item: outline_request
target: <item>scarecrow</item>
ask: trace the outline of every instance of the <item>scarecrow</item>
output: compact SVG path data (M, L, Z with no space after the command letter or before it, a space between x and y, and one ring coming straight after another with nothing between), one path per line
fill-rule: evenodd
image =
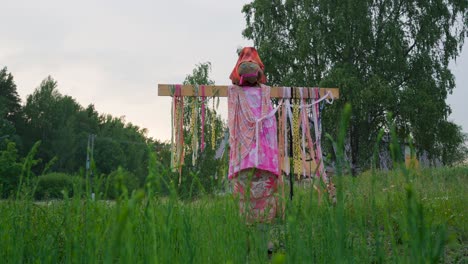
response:
M270 98L270 87L265 85L266 79L264 72L264 66L255 48L251 47L245 47L240 51L238 60L230 76L233 85L228 88L228 123L230 134L229 141L230 149L228 178L233 182L235 194L239 196L241 214L245 214L247 222L271 222L277 214L277 196L278 180L280 176L280 170L278 164L278 154L277 125L275 115Z

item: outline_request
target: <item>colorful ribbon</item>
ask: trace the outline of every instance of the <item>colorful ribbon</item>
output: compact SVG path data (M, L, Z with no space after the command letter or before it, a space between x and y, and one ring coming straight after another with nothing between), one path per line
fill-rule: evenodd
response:
M204 131L205 123L205 86L203 85L201 85L201 94L202 98L201 107L201 143L200 147L202 152L204 151L205 147Z

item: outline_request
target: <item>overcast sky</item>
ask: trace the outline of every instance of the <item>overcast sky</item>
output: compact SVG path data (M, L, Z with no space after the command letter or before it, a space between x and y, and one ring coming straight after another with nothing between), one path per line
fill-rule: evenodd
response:
M0 35L0 67L6 66L13 75L23 102L27 95L31 94L44 78L50 75L58 82L59 91L63 94L73 96L83 107L93 102L98 112L127 117L126 121L148 129L149 136L163 140L170 139L170 97L157 97L157 83L181 83L187 74L191 73L197 63L210 61L213 67L211 77L218 84L228 84L230 72L237 59L235 51L238 46L251 46L252 42L243 39L241 33L246 24L241 9L247 0L144 1L88 0L73 1L55 0L30 1L14 0L1 0L0 24L2 28ZM453 110L450 119L463 126L463 131L468 132L468 112L465 107L468 96L468 52L465 44L462 55L452 67L458 85L448 100Z

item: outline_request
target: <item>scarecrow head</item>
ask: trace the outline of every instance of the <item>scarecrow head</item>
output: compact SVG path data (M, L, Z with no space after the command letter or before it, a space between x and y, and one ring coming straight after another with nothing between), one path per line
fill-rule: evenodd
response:
M239 57L237 62L230 76L232 83L237 85L244 86L254 86L266 83L266 78L264 74L264 66L260 58L256 49L252 47L244 47L239 53Z

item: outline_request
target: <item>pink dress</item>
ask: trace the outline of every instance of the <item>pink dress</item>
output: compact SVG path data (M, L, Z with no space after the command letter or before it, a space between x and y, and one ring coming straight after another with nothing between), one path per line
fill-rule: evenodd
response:
M270 98L270 87L262 85L261 87L250 87L230 86L228 89L228 122L230 134L230 150L229 169L228 178L234 181L234 193L240 194L240 208L241 212L246 213L248 221L269 221L273 219L276 213L276 199L274 195L276 191L278 175L279 175L277 129L276 120ZM247 182L250 182L250 203L245 203L244 199L246 195L245 191L247 188ZM249 208L245 207L249 204Z
M261 87L247 87L231 86L229 89L230 96L236 94L241 100L234 97L229 98L228 106L229 118L230 142L231 152L230 150L229 179L232 179L239 172L246 169L255 168L271 172L276 175L279 175L277 129L275 114L271 114L273 110L269 94L269 87L265 86ZM238 153L242 151L236 151L242 144L246 145L243 153ZM262 100L262 88L263 90L263 95L268 100ZM245 99L245 103L239 102ZM239 125L235 123L243 123L243 125ZM250 109L241 109L247 107ZM261 117L263 119L258 122ZM247 138L243 140L242 137Z

